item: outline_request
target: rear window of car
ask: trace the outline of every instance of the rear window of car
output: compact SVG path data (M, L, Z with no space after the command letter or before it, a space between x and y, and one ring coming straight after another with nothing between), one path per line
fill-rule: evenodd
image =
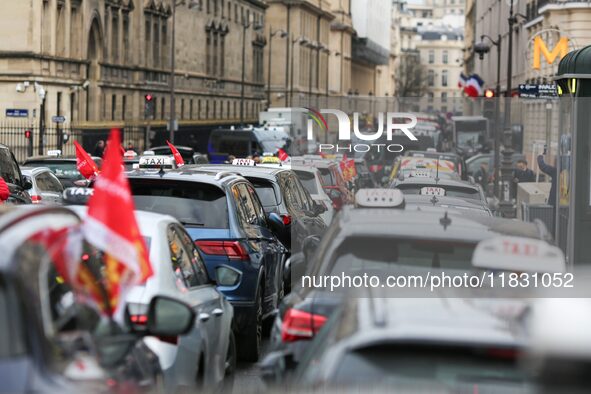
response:
M390 274L403 267L407 270L419 272L432 269L447 269L468 270L472 269L471 260L476 244L472 242L441 240L425 238L408 238L362 237L348 237L337 250L330 270L332 275L338 275L342 273L363 272L378 274ZM389 253L383 253L386 247Z
M271 182L255 178L251 178L247 177L247 178L253 185L261 203L265 208L270 207L275 207L279 205L279 200L276 194L272 183Z
M73 180L79 180L84 178L77 169L76 162L63 162L41 161L28 161L24 164L29 167L46 167L50 169L58 178L63 178Z
M294 171L304 187L307 189L310 194L318 194L318 190L317 185L315 174L311 172L305 171L300 171L296 170Z
M400 184L395 187L399 189L404 193L402 194L420 195L422 187L437 187L445 189L445 196L450 197L454 197L458 198L467 199L481 200L481 196L479 191L474 188L464 188L460 187L439 185L440 186L432 185L402 184Z
M530 383L527 375L519 366L515 357L507 357L508 353L518 354L514 349L497 349L442 346L380 345L347 352L340 360L333 382L338 386L358 386L373 387L377 384L394 385L403 391L424 387L431 387L428 391L442 389L446 392L473 392L473 388L479 386L479 391L500 390L506 392L528 392L524 386Z
M332 173L329 168L319 168L319 171L321 175L323 182L324 185L329 186L333 186L336 184L333 178Z
M134 199L136 209L170 215L174 217L186 226L190 226L210 228L228 228L228 215L226 193L217 186L205 183L171 180L164 181L159 179L138 179L130 178L129 182Z

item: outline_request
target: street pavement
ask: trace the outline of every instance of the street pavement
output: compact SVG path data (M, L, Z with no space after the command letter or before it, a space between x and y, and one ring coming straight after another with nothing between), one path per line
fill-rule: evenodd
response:
M260 376L256 363L250 363L238 362L234 386L233 393L238 394L256 394L265 390L265 386ZM261 360L266 356L270 349L270 342L268 338L265 338L262 345L263 349Z

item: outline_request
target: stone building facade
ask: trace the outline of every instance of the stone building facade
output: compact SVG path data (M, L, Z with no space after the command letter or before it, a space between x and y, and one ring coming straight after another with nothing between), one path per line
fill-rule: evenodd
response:
M65 126L93 129L100 129L133 124L143 125L149 120L154 127L165 127L170 116L170 91L173 0L21 0L4 2L0 19L0 106L0 119L5 117L5 109L27 109L29 122L38 123L43 108L46 123L51 124L52 116L59 115L66 117ZM245 121L254 121L265 103L263 54L266 43L264 31L266 3L259 0L187 0L176 4L175 54L176 116L181 126L227 124L239 119L242 81L242 48L245 43ZM154 102L154 117L145 112L145 95L152 95Z

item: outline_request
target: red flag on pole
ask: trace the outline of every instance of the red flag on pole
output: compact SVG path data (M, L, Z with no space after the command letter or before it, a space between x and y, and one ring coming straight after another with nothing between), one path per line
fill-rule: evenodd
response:
M167 143L171 150L177 165L179 167L183 166L185 164L181 154L175 146L167 140Z
M98 167L92 158L77 141L74 141L75 149L76 150L77 168L81 175L88 179L92 179L98 175L99 171Z
M117 149L108 149L104 158L103 169L94 186L94 192L88 203L88 213L82 227L86 240L104 253L105 271L106 282L105 286L109 299L109 308L106 312L111 315L115 314L127 290L136 285L144 283L153 273L149 260L148 252L143 238L140 233L134 212L134 205L128 181L123 172L123 165L121 152ZM111 131L108 146L120 146L120 131L115 129Z
M280 148L278 151L278 157L281 161L285 161L289 159L289 156L286 151Z

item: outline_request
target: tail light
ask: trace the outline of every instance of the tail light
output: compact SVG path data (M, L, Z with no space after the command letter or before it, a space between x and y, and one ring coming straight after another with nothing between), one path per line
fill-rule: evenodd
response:
M248 252L241 242L237 241L229 241L207 240L197 240L195 243L203 253L210 255L216 255L227 256L231 260L249 260L249 256Z
M311 313L292 308L287 311L284 316L281 332L282 340L285 342L292 342L300 340L304 340L312 338L321 328L326 323L327 319L325 316Z
M146 325L147 323L147 315L131 315L130 318L131 323L139 325Z
M292 219L291 215L287 214L284 214L280 215L283 221L283 224L286 226L290 225L292 221Z
M39 204L41 201L42 200L42 196L38 195L31 195L31 200L33 204Z
M369 168L370 172L376 173L377 172L381 171L383 169L383 165L370 165Z

